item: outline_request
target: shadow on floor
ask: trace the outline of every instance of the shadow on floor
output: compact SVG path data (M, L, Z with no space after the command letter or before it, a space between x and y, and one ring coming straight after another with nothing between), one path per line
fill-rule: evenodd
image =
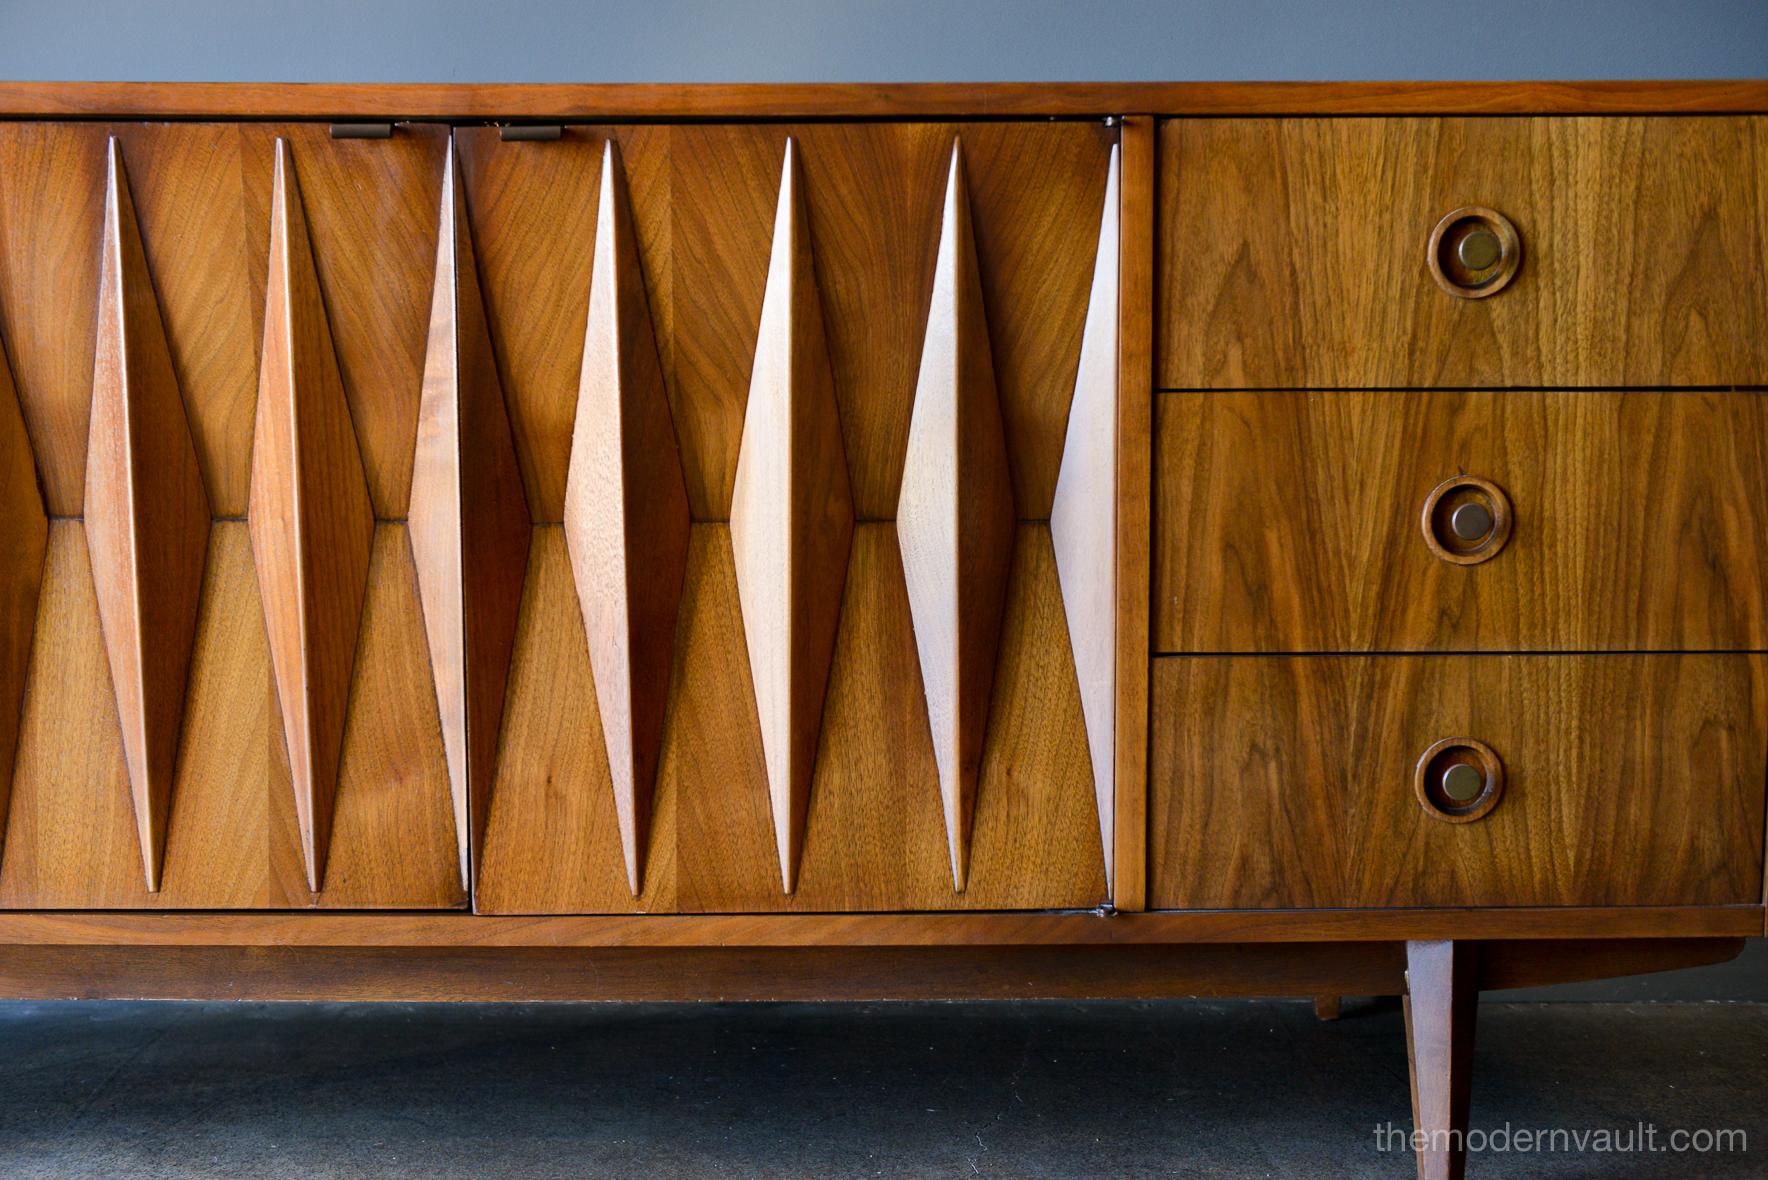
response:
M1401 1020L1392 1004L1354 1003L1341 1023L1318 1024L1306 1002L1189 1002L1150 1003L683 1006L0 1004L0 1176L615 1177L959 1176L1410 1177L1409 1155L1376 1149L1376 1124L1410 1128ZM1475 1126L1592 1130L1741 1128L1750 1153L1508 1154L1475 1160L1473 1177L1737 1177L1768 1174L1768 1005L1487 1004L1483 1007L1475 1084Z

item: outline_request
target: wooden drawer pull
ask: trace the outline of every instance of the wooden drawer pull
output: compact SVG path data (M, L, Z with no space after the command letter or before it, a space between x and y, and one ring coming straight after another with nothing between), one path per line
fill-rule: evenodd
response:
M1507 495L1492 481L1470 476L1459 476L1443 481L1431 491L1424 504L1421 523L1425 541L1439 558L1456 564L1471 565L1490 560L1503 548L1510 536L1513 515Z
M1427 263L1433 278L1446 293L1457 298L1473 299L1491 296L1505 287L1514 276L1521 262L1521 241L1514 224L1496 210L1466 205L1447 214L1435 225L1428 242Z
M1475 739L1459 737L1440 740L1426 750L1417 763L1414 778L1414 790L1422 808L1433 818L1453 823L1466 823L1482 818L1494 808L1502 795L1505 777L1502 761L1491 747Z

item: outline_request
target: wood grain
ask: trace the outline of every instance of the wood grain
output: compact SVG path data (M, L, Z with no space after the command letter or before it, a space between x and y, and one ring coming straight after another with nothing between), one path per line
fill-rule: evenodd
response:
M511 916L436 912L246 912L242 913L0 912L0 946L100 946L118 944L164 947L264 946L356 948L473 947L490 950L519 948L868 947L880 948L1049 946L1302 944L1329 941L1370 942L1441 939L1460 934L1485 941L1488 952L1484 986L1511 987L1602 976L1591 961L1607 956L1624 968L1717 952L1759 926L1762 906L1656 907L1121 912L1101 909L1011 912ZM612 886L622 890L616 856Z
M441 125L401 124L389 140L331 139L326 125L286 124L275 130L299 170L315 276L324 299L340 376L362 454L361 462L375 516L401 519L407 514L431 309L441 183L450 130Z
M0 326L15 355L19 394L37 452L50 512L77 516L82 508L98 288L107 139L114 134L126 162L142 240L209 497L217 513L238 516L245 508L263 296L262 254L267 224L271 132L261 125L95 124L0 125Z
M260 125L161 124L111 124L123 161L172 362L212 512L223 517L243 516L247 506L251 447L264 303L264 249L268 236L268 199L273 131Z
M634 226L694 520L727 519L766 277L784 141L798 142L830 358L858 517L888 520L898 499L939 236L941 204L953 135L963 137L977 251L1018 511L1026 519L1047 518L1061 451L1093 264L1094 236L1112 132L1101 125L998 123L569 127L557 143L504 143L490 127L457 132L485 280L487 305L535 520L560 520L580 355L575 340L585 315L602 141L618 141L631 191Z
M157 118L457 119L466 121L656 119L877 118L1113 116L1131 112L1177 115L1328 114L1523 114L1756 113L1768 111L1768 80L1725 80L1201 82L1067 83L550 84L168 83L8 81L0 84L0 115L13 117L98 116Z
M896 517L896 525L939 778L955 887L961 890L967 877L976 785L982 757L1015 525L1011 482L975 248L960 139L953 144L940 243Z
M20 733L21 713L43 578L48 529L36 467L18 403L4 344L0 342L0 671L0 852L4 852L7 823Z
M147 889L158 890L210 527L210 510L140 235L118 142L108 143L101 272L84 503L93 578L117 706Z
M605 145L581 375L564 505L564 530L583 620L631 893L639 897L674 649L678 609L688 552L690 520L686 493L618 149L611 140Z
M284 140L276 148L265 330L254 449L249 524L278 691L309 890L318 892L323 884L343 735L375 525L363 469L314 266L301 193Z
M1161 148L1163 218L1158 380L1169 388L1587 386L1768 384L1768 295L1756 279L1764 246L1763 190L1757 168L1768 119L1656 118L1186 120L1166 125ZM1490 299L1457 300L1437 289L1424 263L1426 239L1442 214L1467 203L1493 207L1516 224L1524 257L1515 281Z
M1481 944L1462 941L1414 941L1407 944L1407 991L1404 1002L1415 1131L1422 1133L1416 1152L1419 1180L1462 1180L1465 1174L1475 1028L1478 1010Z
M1743 392L1170 393L1160 397L1154 558L1155 646L1160 651L1531 651L1760 649L1768 645L1768 607L1759 591L1768 580L1768 422L1761 397ZM1510 542L1491 560L1471 567L1440 560L1424 542L1420 508L1438 482L1464 473L1494 481L1512 503L1516 522Z
M381 525L364 608L358 683L351 696L326 889L309 893L246 522L220 521L213 525L172 800L161 889L152 894L145 887L117 716L81 522L51 521L40 608L21 727L9 832L0 871L0 908L209 910L302 907L403 909L461 905L445 765L432 694L410 691L428 671L416 584L402 525Z
M1154 438L1153 355L1157 123L1144 115L1124 119L1121 134L1122 164L1119 213L1119 287L1117 379L1115 549L1114 813L1112 902L1118 910L1137 911L1145 907L1147 883L1147 788L1150 624Z
M1094 948L1084 955L1063 947L930 948L914 952L819 947L790 949L484 949L459 948L347 949L279 947L8 947L0 959L0 997L11 999L178 999L352 1001L742 1001L1143 998L1304 993L1327 986L1361 994L1393 993L1400 988L1402 949L1392 944L1341 943L1278 946L1186 947L1145 946Z
M561 521L582 364L582 349L596 242L599 185L605 142L618 137L627 165L627 178L638 198L633 223L642 270L652 295L661 346L666 344L669 245L666 130L635 128L609 129L571 126L554 142L502 142L492 127L462 127L454 132L479 264L488 324L507 401L530 510L536 523Z
M472 863L481 849L527 553L530 523L495 361L491 349L458 167L450 144L443 180L433 298L413 470L409 530L449 771L462 889L470 889Z
M1323 987L1383 996L1403 990L1405 947L1391 942L1093 946L1082 955L1065 946L941 944L906 953L900 948L663 946L488 947L445 943L395 945L175 943L150 937L178 921L159 915L141 945L112 946L31 938L9 944L0 961L0 996L30 999L107 998L393 1000L663 1000L1069 998L1303 994ZM1682 940L1488 942L1481 947L1481 986L1539 986L1601 973L1655 971L1734 959L1743 940ZM456 917L448 925L483 928L500 920ZM376 923L371 915L344 919L353 929ZM1089 920L1070 916L1058 920L1069 927ZM58 920L54 915L28 915L22 921Z
M1379 657L1174 657L1154 661L1150 904L1164 908L1485 905L1647 905L1757 902L1761 888L1764 760L1768 755L1768 660L1761 656L1691 655ZM1507 777L1504 797L1488 817L1471 824L1444 824L1426 815L1412 796L1413 763L1431 742L1456 735L1478 738L1497 750Z
M786 141L773 239L731 505L730 535L784 891L793 892L803 849L803 834L848 561L854 511L824 328L825 314L817 285L801 175L792 140Z
M5 340L16 390L39 469L46 509L52 515L77 515L81 510L91 391L105 169L103 128L36 124L0 125L0 336Z
M1065 445L1052 508L1050 525L1086 723L1101 838L1105 849L1108 887L1114 867L1116 728L1117 583L1116 548L1118 502L1117 469L1120 186L1118 150L1111 153L1093 281Z
M561 529L537 527L512 674L502 753L476 901L484 913L799 912L1092 907L1104 900L1104 876L1073 669L1069 661L1047 528L1021 526L1012 572L973 830L971 869L964 893L953 890L941 805L896 537L886 523L857 526L824 713L824 756L818 759L798 889L783 896L753 698L739 687L748 671L727 529L697 524L692 533L643 888L636 902L628 890L599 726L584 723L597 706Z

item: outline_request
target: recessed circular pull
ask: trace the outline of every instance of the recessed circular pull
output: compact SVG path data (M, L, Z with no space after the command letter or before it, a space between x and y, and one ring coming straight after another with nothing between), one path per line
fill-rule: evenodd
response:
M1512 525L1512 511L1507 495L1492 481L1470 476L1457 476L1444 481L1435 487L1424 502L1421 524L1425 540L1435 555L1454 564L1471 565L1488 560L1497 555L1509 538Z
M1468 823L1482 818L1497 805L1504 788L1504 768L1501 760L1491 747L1475 739L1459 737L1440 740L1429 747L1418 760L1413 783L1416 797L1426 813L1434 818L1453 823Z
M1514 225L1498 211L1478 206L1465 206L1449 212L1435 225L1428 242L1427 263L1433 278L1444 291L1457 298L1475 299L1494 295L1512 280L1521 262L1521 239Z

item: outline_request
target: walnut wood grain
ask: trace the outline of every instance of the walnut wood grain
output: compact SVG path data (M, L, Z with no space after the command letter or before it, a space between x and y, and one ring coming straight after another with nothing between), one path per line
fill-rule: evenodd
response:
M1349 906L1754 904L1761 890L1764 758L1768 756L1768 657L1689 654L1576 656L1174 657L1154 661L1150 904L1164 908ZM1474 824L1444 824L1426 815L1412 795L1413 764L1431 742L1461 735L1487 742L1502 758L1507 786L1498 807Z
M824 711L824 756L818 759L797 890L783 896L757 717L747 683L747 655L727 528L696 524L692 534L641 898L629 892L600 728L591 721L597 703L561 528L537 526L510 685L503 744L476 900L480 912L501 914L802 912L1093 907L1106 898L1083 726L1046 526L1027 524L1019 529L997 664L989 743L981 768L967 888L955 892L897 539L888 523L857 525Z
M1147 881L1147 786L1150 617L1154 439L1153 352L1157 123L1148 116L1131 116L1122 121L1119 211L1119 286L1117 379L1115 549L1114 817L1112 902L1117 909L1132 912L1145 908Z
M896 509L931 289L952 137L963 138L977 252L1018 512L1025 519L1047 518L1061 451L1094 258L1095 234L1112 131L1099 124L986 122L956 124L568 126L556 143L502 143L493 128L462 128L457 134L484 277L488 310L535 520L560 520L580 359L576 340L585 316L602 142L618 141L631 194L634 226L694 520L727 520L777 203L781 152L788 136L798 144L830 358L857 516L888 520Z
M1070 83L520 84L143 83L10 81L0 84L0 115L14 117L101 116L154 118L459 119L464 121L642 119L879 118L1109 116L1135 112L1176 115L1333 114L1527 114L1756 113L1768 111L1768 81L1730 78L1726 80L1199 82Z
M1768 607L1759 590L1768 580L1768 420L1761 397L1743 392L1166 393L1159 398L1157 505L1154 539L1155 647L1163 651L1528 651L1760 649L1768 645ZM1424 541L1420 508L1437 483L1463 473L1495 482L1511 502L1516 522L1510 542L1490 560L1470 567L1441 560Z
M447 774L432 693L420 687L429 672L416 582L403 525L380 525L363 613L359 675L350 702L326 889L309 893L247 523L222 520L212 527L159 893L149 893L144 881L126 768L82 522L52 520L20 738L6 854L0 861L0 908L207 910L323 907L345 909L461 906L465 896L459 885Z
M454 913L264 913L0 912L0 946L266 946L356 948L472 947L487 949L631 947L675 948L1033 946L1306 944L1327 941L1376 942L1464 937L1485 940L1488 952L1482 986L1517 987L1601 976L1593 961L1608 957L1626 972L1678 962L1689 966L1703 955L1722 953L1760 925L1762 906L1659 907L1123 912L1093 910L1010 912L510 916ZM624 889L615 856L613 888Z
M1094 948L1081 955L1066 947L935 947L914 951L827 947L755 949L486 949L451 947L398 948L38 946L8 947L0 959L0 997L11 999L174 999L356 1001L741 1001L1151 998L1304 993L1327 986L1366 995L1399 991L1403 951L1393 944L1340 943L1209 947L1129 946Z
M1116 734L1117 572L1115 552L1118 504L1117 467L1120 192L1119 153L1112 149L1093 280L1062 461L1057 480L1050 525L1086 723L1098 817L1110 886L1114 865Z
M233 516L245 513L264 292L263 255L267 238L272 129L265 125L68 123L0 125L4 180L0 180L0 326L17 356L19 392L37 450L50 510L58 515L78 515L82 509L101 245L107 142L114 135L126 164L141 237L209 498L216 514Z
M1407 990L1404 1002L1415 1132L1420 1133L1416 1151L1419 1180L1462 1180L1465 1174L1475 1028L1478 1010L1482 949L1479 943L1444 941L1412 941L1407 944Z
M561 522L582 366L582 349L595 249L604 143L617 136L622 144L626 178L639 197L633 226L662 346L667 344L669 248L666 129L567 127L555 142L503 142L493 127L462 127L455 132L489 323L531 512L536 522Z
M901 947L664 945L494 946L431 941L410 944L270 943L259 945L153 938L178 920L165 915L144 929L141 944L120 946L13 936L13 923L57 917L32 915L0 921L10 940L0 962L0 995L20 999L540 1000L770 1000L1138 997L1303 994L1323 987L1379 996L1403 991L1405 947L1391 942L1232 944L1208 946L1094 945L1081 955L1064 945L979 945L951 942L904 951ZM1589 972L1646 972L1725 961L1739 952L1743 940L1680 940L1487 942L1481 949L1481 986L1535 986L1587 977ZM500 919L442 918L454 927L484 927ZM361 915L342 922L356 930L378 919ZM1058 920L1069 927L1089 920L1071 915Z
M1581 386L1768 384L1768 295L1758 281L1764 207L1758 166L1768 120L1744 117L1187 120L1166 125L1161 148L1163 217L1158 379L1170 388ZM1478 203L1495 209L1514 222L1522 237L1522 270L1501 293L1478 300L1455 299L1438 290L1424 263L1425 241L1439 218L1454 207Z
M896 525L939 778L955 887L961 890L967 877L977 776L980 772L1015 525L1012 487L976 257L961 139L954 141L930 308L896 514Z
M77 515L81 510L90 404L105 169L103 128L29 124L0 125L0 336L5 340L16 390L39 470L46 510L53 515Z
M688 553L690 521L686 491L641 268L620 153L612 139L605 144L576 418L564 502L564 531L581 608L630 890L639 897L673 659L678 609Z
M471 864L481 850L509 666L527 558L530 523L495 360L492 355L458 169L451 144L443 177L433 300L411 489L409 529L449 770L462 889L471 888Z
M337 366L361 454L361 464L375 515L384 519L407 516L431 314L441 186L450 129L439 125L401 124L389 139L331 139L327 125L287 124L275 128L284 150L298 168L314 274L324 300Z
M825 314L817 284L801 174L792 140L786 141L773 239L731 503L730 536L784 891L793 892L803 851L804 828L848 561L854 511L824 327Z
M264 304L264 245L268 237L268 199L272 130L262 125L160 124L112 124L109 129L119 147L174 370L212 512L221 516L243 516L247 507L252 433Z
M21 714L44 570L48 528L36 466L15 391L4 343L0 340L0 852L4 852L7 824L20 732Z
M308 887L317 893L323 885L343 736L374 531L364 472L314 266L303 203L285 140L276 144L267 302L251 488L250 529L286 741Z
M116 139L108 144L100 283L84 501L87 541L139 835L144 877L149 891L158 891L210 525L210 509L139 230Z

